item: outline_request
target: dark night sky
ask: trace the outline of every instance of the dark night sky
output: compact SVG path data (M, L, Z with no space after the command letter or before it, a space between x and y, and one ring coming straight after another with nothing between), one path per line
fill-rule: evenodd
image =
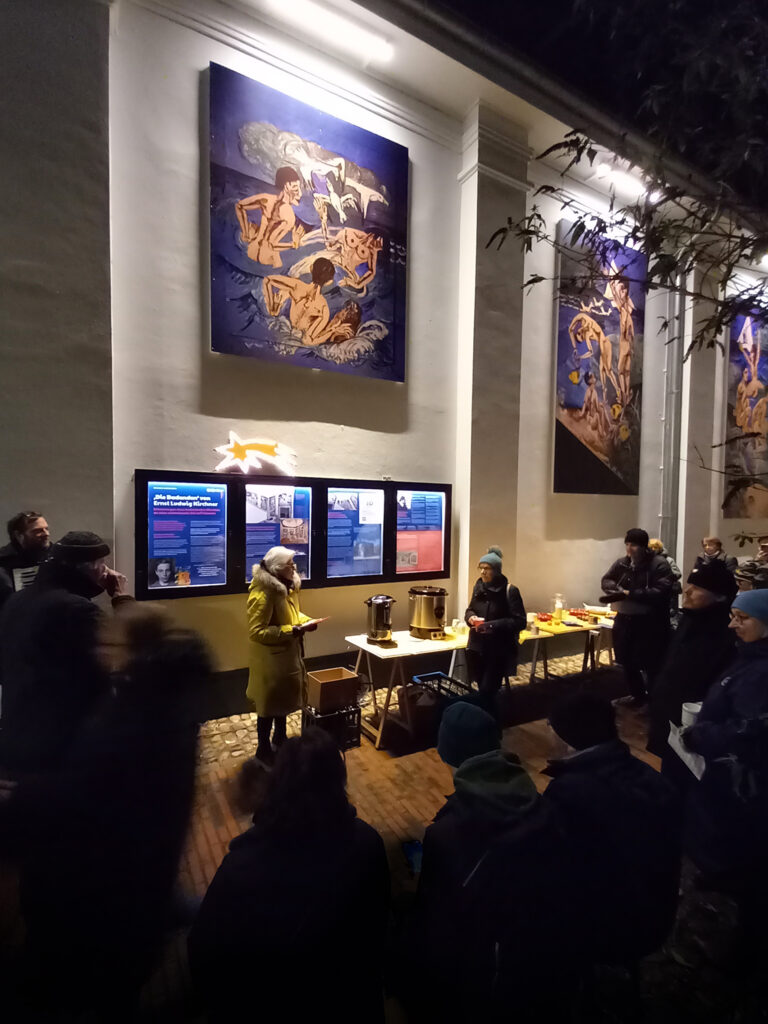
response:
M518 55L626 125L649 135L661 128L680 155L709 174L728 179L745 196L764 208L768 167L768 0L586 0L585 6L598 14L592 19L569 0L426 0L424 6L449 13L475 32ZM664 89L656 113L642 106L649 87L660 85ZM704 55L691 59L699 46ZM678 87L685 77L688 90Z

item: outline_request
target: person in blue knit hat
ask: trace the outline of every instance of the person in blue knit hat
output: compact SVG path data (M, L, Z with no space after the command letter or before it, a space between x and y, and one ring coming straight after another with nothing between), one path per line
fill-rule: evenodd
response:
M517 653L519 634L526 624L526 615L519 589L510 584L502 572L502 550L491 546L479 560L480 577L475 584L470 602L465 614L465 620L471 629L466 655L470 679L477 684L484 704L489 711L495 714L495 697L505 675L514 675L517 668Z
M739 904L745 953L753 955L765 948L764 925L768 908L768 880L764 871L768 852L768 590L763 589L738 593L732 604L730 625L737 637L737 657L730 669L710 688L695 723L681 734L684 747L704 757L705 771L689 802L686 835L686 851L697 866L720 889L731 892Z

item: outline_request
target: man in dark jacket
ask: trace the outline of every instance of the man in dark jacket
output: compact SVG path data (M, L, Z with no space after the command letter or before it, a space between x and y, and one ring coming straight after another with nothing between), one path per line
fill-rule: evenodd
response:
M562 866L570 882L572 904L567 913L581 917L578 929L582 955L597 963L626 963L650 953L661 945L672 925L677 905L680 861L679 814L675 791L655 770L632 755L628 747L618 738L613 707L608 701L586 692L568 698L550 714L551 729L577 753L551 762L547 771L553 778L542 797L564 837L568 861Z
M33 585L14 595L5 605L0 623L0 681L2 685L2 717L0 721L0 765L13 774L40 771L57 766L74 734L108 686L107 677L96 656L97 632L102 614L91 600L106 589L115 602L127 599L120 592L123 578L105 565L110 546L91 532L70 532L51 548L51 558L42 564Z
M613 642L616 659L624 669L630 692L628 703L634 707L642 707L647 703L648 695L665 655L670 632L669 609L674 580L669 564L663 556L652 554L648 549L648 533L641 528L629 529L625 537L626 556L614 562L602 579L604 600L616 605L618 610L613 629Z
M722 560L716 559L694 568L688 577L683 593L681 621L672 638L665 661L657 678L650 700L650 724L648 749L657 756L670 759L664 766L673 770L681 763L667 743L670 721L680 727L682 703L702 701L713 683L735 657L735 635L729 628L731 603L738 590L733 575Z
M495 696L505 675L516 673L519 632L526 626L526 613L518 588L510 584L502 572L502 551L493 546L479 561L480 578L476 581L470 602L465 614L465 620L471 628L466 654L469 673L472 680L477 682L480 692L489 711L494 710Z
M23 511L12 517L6 525L10 543L0 549L0 608L12 593L19 591L32 582L39 566L48 556L50 547L50 535L47 521L37 511Z

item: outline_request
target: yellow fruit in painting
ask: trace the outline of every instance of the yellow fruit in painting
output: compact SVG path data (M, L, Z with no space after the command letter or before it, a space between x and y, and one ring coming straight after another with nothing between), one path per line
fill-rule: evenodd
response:
M621 441L627 441L630 435L630 430L627 424L622 424L619 429L619 437Z
M579 371L574 369L569 375L569 380L574 384L578 384L579 378Z
M619 402L612 404L611 410L614 420L617 420L621 414L622 407Z

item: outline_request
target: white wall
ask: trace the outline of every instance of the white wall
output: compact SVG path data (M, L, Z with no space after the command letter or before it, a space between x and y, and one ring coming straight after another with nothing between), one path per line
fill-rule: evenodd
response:
M0 523L22 509L39 509L48 519L55 539L70 529L90 529L112 539L112 401L110 344L107 65L108 10L90 1L66 6L55 0L8 0L0 6L0 118L2 145L0 164L0 204L3 239L0 248L0 341L2 345L0 420Z
M116 529L120 567L132 576L134 535L132 474L135 468L210 470L216 462L212 447L225 441L229 430L277 438L298 451L300 474L452 482L454 475L459 192L459 125L391 93L389 117L354 99L370 86L362 72L344 71L345 93L323 91L320 79L308 81L302 50L294 50L303 72L297 77L256 54L260 38L253 37L252 55L223 41L210 23L204 34L128 2L120 5L111 40L110 78ZM215 354L208 352L205 163L204 71L212 60L408 147L411 160L406 384L400 385ZM213 646L222 669L246 664L245 596L173 601L174 616L202 630ZM304 609L334 618L310 639L309 655L343 650L343 635L362 631L366 622L362 602L371 588L357 587L305 592ZM396 624L407 626L407 585L389 587L397 599ZM338 68L328 60L327 81L332 82ZM397 121L419 124L416 131Z

